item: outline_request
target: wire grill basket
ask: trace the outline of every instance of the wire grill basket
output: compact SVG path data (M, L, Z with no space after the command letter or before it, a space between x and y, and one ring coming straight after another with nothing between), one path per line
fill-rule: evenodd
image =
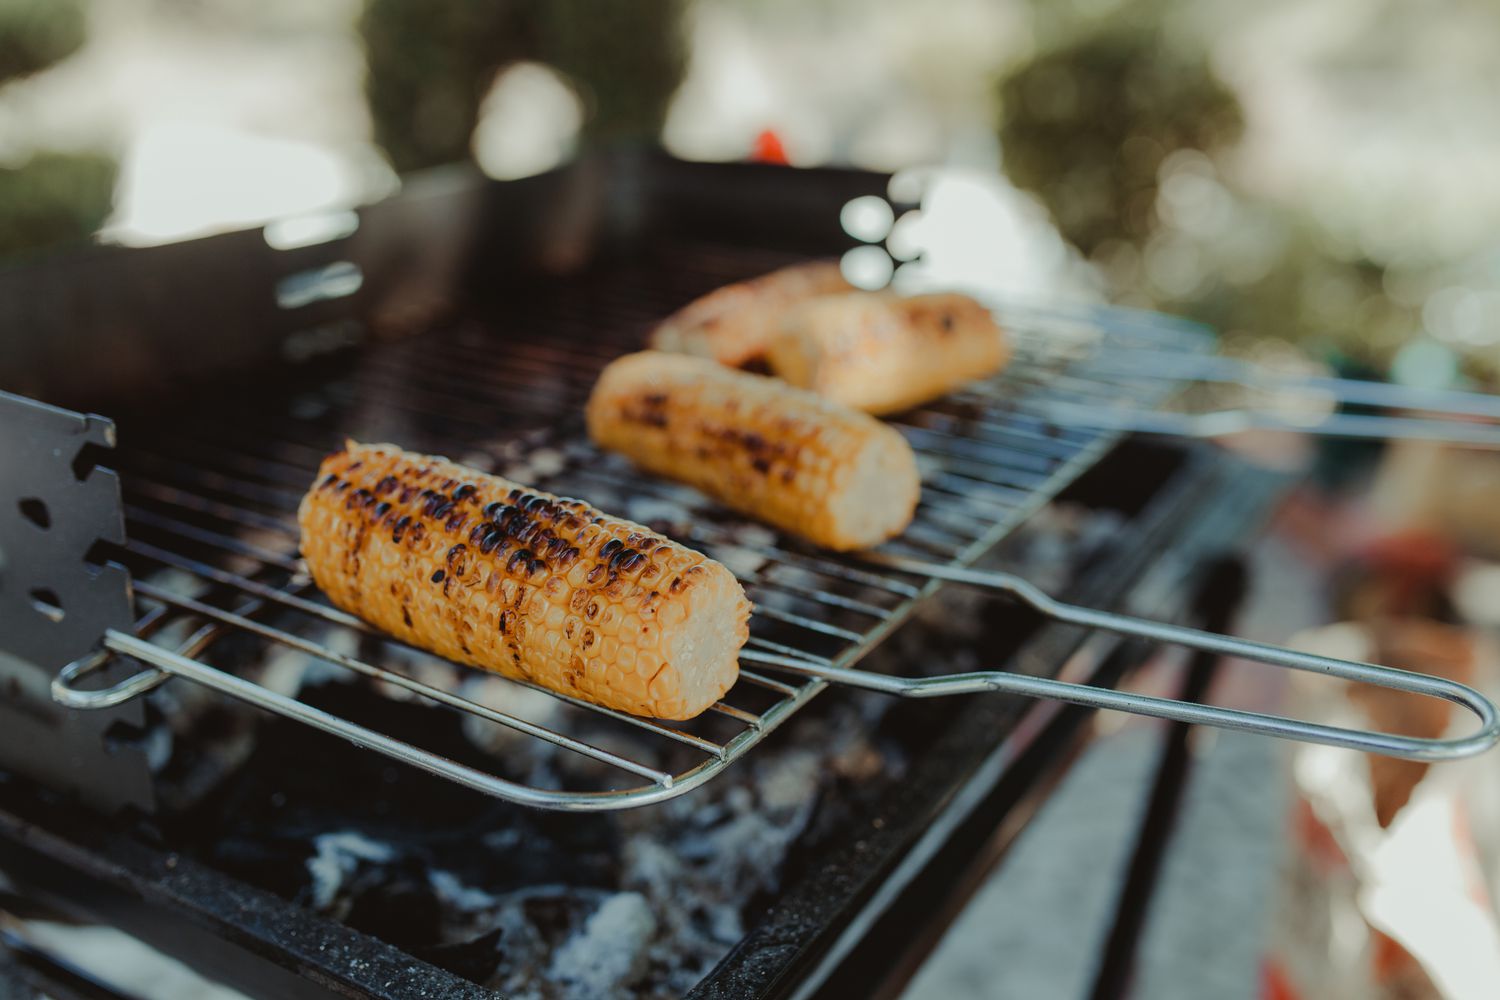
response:
M587 444L578 414L600 367L638 342L638 330L676 303L650 301L627 268L584 301L550 297L548 306L367 349L332 370L264 395L200 408L186 422L152 427L121 449L125 509L138 615L133 631L109 630L97 652L66 667L53 682L54 698L75 708L104 708L140 696L175 676L330 732L487 794L541 808L591 812L637 806L684 794L737 761L832 682L916 698L992 689L1424 759L1462 756L1492 745L1500 731L1493 705L1463 685L1059 604L1022 580L969 567L1104 454L1126 429L1112 414L1154 410L1210 360L1211 340L1202 331L1161 317L1123 310L1018 310L1005 323L1024 349L1002 374L893 421L919 454L924 496L911 529L873 553L845 558L822 553L726 515L689 489L649 479ZM698 720L675 724L633 717L517 682L459 668L390 639L321 599L298 561L295 509L322 456L348 435L442 453L652 525L724 562L739 576L756 607L738 685ZM1168 701L999 671L935 678L894 677L857 669L864 656L948 583L999 589L1069 623L1448 698L1481 717L1480 733L1448 743L1337 729L1263 715ZM583 781L528 782L487 773L299 701L277 685L217 666L231 636L261 651L363 675L394 696L424 698L504 730L528 751L567 755L586 762ZM679 263L706 284L738 277L744 262L697 254ZM79 682L119 656L138 661L142 671L107 689L89 690ZM1122 361L1140 351L1189 367L1174 375ZM1099 419L1058 421L1059 412L1103 415Z

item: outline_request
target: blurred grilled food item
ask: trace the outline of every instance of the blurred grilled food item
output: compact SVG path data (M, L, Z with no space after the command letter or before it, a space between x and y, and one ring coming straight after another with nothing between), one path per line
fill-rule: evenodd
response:
M819 298L800 304L788 313L768 352L768 365L778 377L849 406L877 414L899 412L930 401L967 382L993 375L1010 356L1005 336L985 307L966 295L949 293L901 297L880 293L856 292Z
M655 349L712 358L723 364L737 367L763 356L772 338L778 333L783 316L791 307L818 296L851 291L836 262L816 262L781 269L751 280L724 286L690 303L662 322L650 335L650 346Z

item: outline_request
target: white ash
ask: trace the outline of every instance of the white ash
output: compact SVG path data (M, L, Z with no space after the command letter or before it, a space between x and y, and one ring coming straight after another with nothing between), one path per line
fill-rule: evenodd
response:
M461 943L500 928L500 966L486 985L520 1000L570 1000L587 997L678 997L692 987L745 932L743 908L754 895L776 892L789 848L806 829L818 799L818 790L836 774L846 773L847 761L880 754L869 743L861 708L850 703L819 720L800 720L787 742L767 747L764 758L748 761L692 796L619 815L622 841L617 889L543 885L498 894L466 883L451 871L433 871L429 881L443 904L446 942ZM485 851L510 852L526 849L519 830L502 828L483 836ZM350 869L350 851L334 852L328 864L347 880L366 862L357 849Z
M394 859L395 853L390 846L370 839L355 831L342 831L314 837L314 855L307 860L306 865L310 878L310 902L319 912L330 912L341 895L341 889L364 863L387 863ZM334 912L334 916L341 918L345 914Z
M562 452L552 448L539 448L530 455L529 462L538 477L547 477L554 476L563 471L567 464L566 458Z
M765 555L752 549L734 545L716 545L711 548L710 554L727 568L738 578L745 580L754 578L766 561Z
M569 710L567 705L551 695L508 681L496 675L473 674L465 679L457 689L459 695L480 704L550 729L558 729ZM537 740L508 727L466 714L462 721L464 736L476 746L501 758L518 751L529 753L542 749Z
M260 671L259 683L277 693L293 697L305 688L328 682L348 681L350 675L347 670L320 658L311 656L301 651L277 645L272 647Z
M775 545L778 537L776 532L764 525L748 522L734 525L728 532L736 543L747 547L758 548L768 548Z
M491 454L478 451L470 451L463 454L459 459L459 463L482 472L491 473L495 467L495 461Z
M528 485L534 483L538 478L536 470L529 462L521 462L507 463L498 469L498 475L517 483Z
M645 525L662 524L677 527L685 527L693 523L693 516L689 509L681 504L671 500L647 496L639 496L627 503L621 516Z
M449 937L467 941L498 928L501 965L485 985L515 1000L608 1000L659 994L637 988L648 971L651 942L659 936L659 926L648 902L638 893L556 885L537 886L493 895L456 885L456 880L434 880L434 886L441 884L448 900L457 901L460 918L449 928Z
M442 903L445 909L458 914L472 914L494 909L498 905L499 897L483 890L464 885L454 873L436 868L429 874L429 880L435 894ZM506 832L517 833L513 830Z
M562 985L564 995L594 998L634 995L630 987L641 979L647 959L647 946L657 932L656 921L645 898L637 892L623 892L607 898L587 920L583 927L554 952L550 970L550 978Z
M175 743L174 735L169 726L154 726L147 729L139 744L145 757L149 769L154 773L160 772L170 762Z
M170 567L164 567L142 575L142 579L160 589L165 590L177 595L200 597L206 589L202 580L190 573Z
M429 654L393 657L388 652L378 660L380 665L419 683L447 692L456 692L468 671L450 662ZM384 681L377 681L374 686L383 695L399 701L429 702L426 697L399 685ZM400 647L386 646L387 651Z
M652 948L653 968L658 970L650 996L679 996L700 979L745 932L742 913L746 902L760 893L773 893L780 888L781 869L791 845L805 832L822 787L833 773L826 765L829 752L844 749L850 742L868 745L866 733L847 710L802 727L777 750L768 745L761 760L746 759L735 777L703 786L701 799L677 798L654 810L625 815L621 825L635 828L625 847L622 886L640 892L651 904L663 932Z

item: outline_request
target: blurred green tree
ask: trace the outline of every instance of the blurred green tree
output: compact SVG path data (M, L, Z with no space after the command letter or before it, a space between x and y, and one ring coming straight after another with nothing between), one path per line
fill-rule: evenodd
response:
M999 82L999 133L1008 177L1040 198L1064 237L1100 267L1113 299L1199 318L1231 338L1296 340L1329 360L1383 367L1417 322L1410 309L1392 302L1383 290L1384 266L1326 239L1304 215L1249 195L1234 184L1229 162L1244 125L1237 95L1214 73L1201 42L1185 31L1168 32L1163 11L1130 9L1071 29L1056 13L1039 13L1054 43Z
M684 0L578 0L433 3L422 0L368 0L360 24L368 66L366 87L378 142L399 172L467 159L480 104L498 72L515 61L527 59L549 64L569 78L586 103L585 140L655 139L686 67L681 27Z
M82 46L86 36L86 18L82 0L0 0L0 83L35 73L62 60Z
M1000 134L1007 173L1015 182L1041 196L1065 237L1088 256L1107 240L1124 238L1137 244L1145 240L1153 228L1161 165L1171 153L1185 149L1212 151L1233 143L1242 128L1240 105L1232 92L1213 74L1202 54L1181 54L1168 45L1158 22L1132 20L1127 24L1084 35L1028 63L1002 82Z
M0 218L6 221L0 228L0 255L9 255L86 238L100 227L110 212L117 164L110 156L40 152L18 168L0 170Z
M114 159L101 154L69 154L39 151L17 167L0 168L0 234L0 256L86 238L98 229L110 212L117 168ZM0 84L42 71L76 52L86 40L86 13L83 0L0 0Z

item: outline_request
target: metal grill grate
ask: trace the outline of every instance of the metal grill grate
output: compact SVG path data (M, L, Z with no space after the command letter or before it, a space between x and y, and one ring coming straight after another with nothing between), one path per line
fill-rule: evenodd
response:
M596 373L609 359L637 347L648 324L694 294L787 261L694 246L654 261L622 264L579 283L560 279L530 290L518 311L362 351L294 384L215 401L176 423L124 428L122 458L131 565L140 614L134 636L111 634L98 657L74 665L61 680L67 700L92 707L135 697L175 674L312 724L498 797L546 808L599 811L643 804L685 793L738 759L826 686L826 681L777 670L784 657L835 670L851 667L942 586L941 581L883 572L805 546L723 512L687 488L645 477L586 443L580 414ZM386 637L322 600L298 564L295 510L319 463L346 436L442 454L643 522L720 560L738 575L756 607L738 685L699 720L671 725L618 713L518 682L455 666ZM1191 354L1206 350L1207 338L1193 328L1144 314L1105 310L1084 314L1025 310L1006 323L1023 350L998 377L893 421L919 454L924 492L914 525L882 552L956 566L969 565L1094 462L1118 438L1118 430L1054 427L1039 415L1048 406L1155 406L1174 386L1169 380L1090 369L1125 342ZM496 761L549 761L542 778L522 765L503 775L480 772L296 701L266 666L254 680L208 664L228 660L250 664L319 662L369 678L393 696L426 698L499 728L522 745ZM116 653L151 664L145 673L106 692L83 692L65 685ZM1072 357L1066 346L1084 342L1090 349Z

